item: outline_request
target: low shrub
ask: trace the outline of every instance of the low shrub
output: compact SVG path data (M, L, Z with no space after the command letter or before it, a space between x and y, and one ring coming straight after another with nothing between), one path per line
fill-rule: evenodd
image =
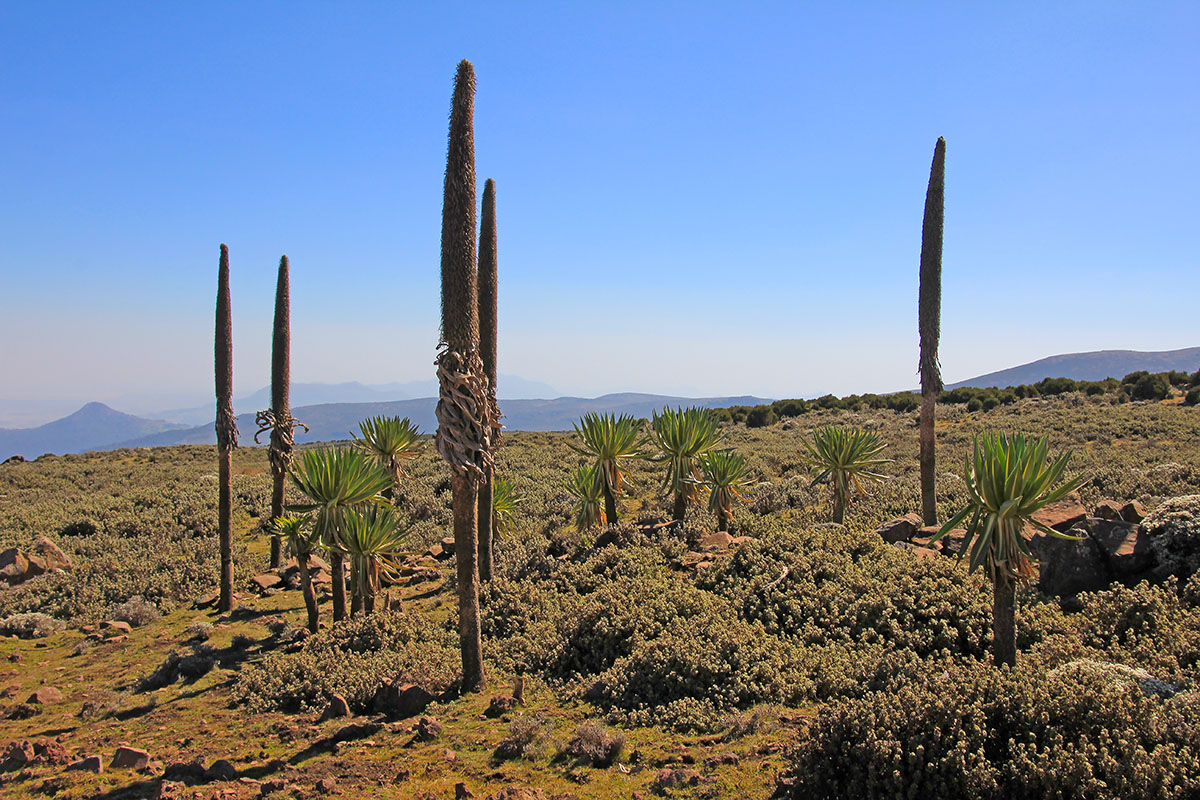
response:
M356 712L366 710L382 685L397 680L417 684L435 693L449 686L455 678L460 663L457 636L451 631L420 614L391 611L350 619L307 639L302 647L295 653L274 653L243 670L234 688L234 699L253 710L312 711L322 708L332 695L342 695Z
M205 675L215 667L218 661L215 648L206 644L198 643L192 646L191 652L181 653L171 649L164 661L151 673L139 679L136 685L138 691L143 692L157 690L170 685L181 679L189 682L197 680Z
M499 743L495 751L496 758L503 760L521 758L534 760L544 754L550 743L550 735L554 726L553 720L544 714L539 713L535 715L519 715L511 722L509 735Z
M24 639L44 638L60 631L65 627L64 623L45 614L37 612L13 614L0 621L0 635L15 636Z
M197 641L201 642L206 641L210 638L214 630L214 626L210 623L203 621L196 621L189 624L183 631L183 636L185 641Z
M626 742L625 733L618 731L611 731L603 725L595 722L584 722L577 727L573 735L563 751L572 757L586 762L596 767L608 767L615 763L623 752Z
M141 597L134 597L114 607L109 616L114 620L126 622L133 627L140 627L156 621L161 615L157 607Z
M879 692L822 709L792 758L793 798L833 798L863 796L882 798L940 797L1013 798L1075 797L1088 798L1183 798L1200 793L1200 773L1195 768L1200 740L1200 709L1186 700L1180 703L1143 692L1135 679L1122 679L1120 669L1065 668L1053 671L995 669L985 664L967 663L924 675L889 692Z

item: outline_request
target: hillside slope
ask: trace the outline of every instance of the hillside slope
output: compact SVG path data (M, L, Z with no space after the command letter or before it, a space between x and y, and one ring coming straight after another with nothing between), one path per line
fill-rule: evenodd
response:
M48 453L60 454L98 449L121 441L180 429L184 426L158 420L147 419L119 412L101 403L92 402L87 404L71 415L35 428L23 429L0 429L0 461L18 453L30 459Z
M564 397L551 400L526 399L501 401L504 426L510 430L537 431L569 431L582 414L590 412L607 412L645 418L666 406L693 406L720 408L735 405L754 405L770 401L750 396L710 398L685 398L633 393L622 393L593 398ZM437 427L434 411L437 399L426 398L380 403L343 403L306 406L294 409L294 416L309 427L309 432L298 431L296 438L299 443L348 439L362 419L379 415L408 417L425 433L432 433ZM136 447L215 443L214 426L210 423L185 430L170 431L130 439L115 446ZM255 430L253 414L244 414L237 417L243 443L250 443Z
M947 390L965 386L980 388L995 387L999 388L1035 383L1046 378L1064 377L1079 380L1099 381L1110 377L1119 378L1136 371L1162 372L1176 370L1191 373L1200 368L1200 347L1176 350L1147 352L1127 350L1111 350L1055 355L1040 360L947 385Z

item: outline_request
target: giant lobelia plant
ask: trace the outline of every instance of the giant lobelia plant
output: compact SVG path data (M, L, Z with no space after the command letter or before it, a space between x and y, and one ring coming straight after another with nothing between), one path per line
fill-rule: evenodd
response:
M571 448L593 460L605 503L605 520L609 526L618 523L616 499L622 492L622 483L628 481L628 475L622 467L622 462L628 459L645 457L641 449L647 441L641 436L639 423L633 417L626 415L587 413L574 426L575 432L581 440L581 444L568 443Z
M683 522L688 504L698 502L705 490L698 462L699 458L720 443L723 435L713 414L706 409L691 407L686 409L664 408L661 413L654 412L651 423L651 439L661 452L652 460L666 463L667 469L663 487L673 497L673 520Z
M803 440L807 453L801 457L815 474L811 486L828 481L833 487L834 499L833 522L844 523L844 514L854 491L865 492L864 482L884 480L886 476L873 470L892 460L879 457L885 446L878 434L859 428L850 429L827 426L814 430L811 440Z
M1017 582L1029 580L1033 575L1029 545L1023 533L1028 525L1054 537L1069 539L1076 538L1058 532L1033 518L1034 513L1080 487L1087 479L1084 474L1061 483L1068 461L1068 454L1049 460L1047 438L1029 440L1022 434L985 434L974 439L973 454L967 461L964 474L968 495L968 504L946 522L933 538L936 542L967 519L966 532L959 559L969 554L969 571L984 568L993 584L993 662L997 665L1015 666L1016 652L1015 629L1015 590Z

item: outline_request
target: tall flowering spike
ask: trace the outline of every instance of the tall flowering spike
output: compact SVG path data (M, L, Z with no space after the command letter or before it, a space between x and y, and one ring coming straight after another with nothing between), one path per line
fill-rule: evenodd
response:
M487 430L489 437L489 448L493 456L499 440L500 416L497 399L497 239L495 205L495 182L490 178L485 181L481 205L478 283L478 308L481 358L487 381ZM493 491L494 469L488 467L479 488L478 535L479 566L481 580L489 581L492 575L494 538L493 521Z
M439 425L435 439L439 452L452 468L452 506L456 561L463 691L482 691L486 686L483 670L478 583L478 485L490 469L486 377L479 353L475 229L475 178L473 128L474 71L470 62L463 60L458 66L452 104L444 193L441 259L442 295L442 342L436 364L440 388L436 413Z
M215 343L216 432L218 449L219 475L218 522L220 561L219 611L229 611L232 607L233 581L232 568L232 450L237 444L238 432L232 404L232 337L228 250L226 244L221 244L216 308Z
M294 447L294 427L290 412L290 266L287 255L282 255L278 270L272 343L271 404L272 411L269 456L272 473L271 521L283 516L286 471L290 464ZM282 542L280 537L272 537L270 562L273 567L279 567L282 561Z
M940 137L936 142L924 210L920 271L919 305L920 369L922 392L943 390L943 386L938 357L940 326L942 256L943 247L945 139Z
M936 457L935 450L935 419L936 399L943 386L938 359L938 348L940 333L941 277L943 240L945 139L939 138L935 147L924 211L919 282L919 302L920 370L922 397L919 430L919 464L923 520L926 525L937 525L935 486Z
M442 295L442 339L452 349L465 352L473 348L479 339L478 316L476 309L477 282L475 273L476 255L476 182L473 127L473 109L475 78L473 67L469 61L463 59L458 66L451 111L447 163L444 185L441 255Z

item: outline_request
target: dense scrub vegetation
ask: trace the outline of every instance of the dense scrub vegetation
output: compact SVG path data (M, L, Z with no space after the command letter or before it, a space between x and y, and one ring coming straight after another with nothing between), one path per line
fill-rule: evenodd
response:
M502 684L510 674L537 676L564 701L578 701L614 727L656 725L679 732L718 732L763 704L814 709L815 716L793 759L795 796L910 795L1180 797L1196 791L1194 766L1200 754L1200 576L1183 583L1118 587L1081 597L1070 613L1029 586L1019 590L1016 670L990 667L990 591L985 578L948 559L923 560L884 543L872 532L880 522L919 509L915 412L858 404L851 410L820 408L766 428L725 425L723 445L744 456L753 482L732 518L730 534L751 537L697 563L699 540L717 529L717 518L702 506L690 506L683 526L651 525L671 519L675 498L662 488L662 466L643 459L629 461L620 526L578 531L565 478L587 459L570 448L568 434L507 434L496 469L523 497L509 532L497 542L494 578L480 590L486 669ZM135 596L166 610L216 586L212 448L173 448L54 458L0 467L0 544L24 546L46 533L71 557L76 569L0 591L0 618L36 610L72 624L94 621ZM1170 497L1200 493L1200 415L1179 403L1127 402L1085 390L1026 398L979 413L954 404L939 411L938 512L944 520L966 500L961 470L974 433L1014 429L1050 437L1054 450L1072 450L1071 473L1087 472L1083 501L1138 499L1154 510ZM243 669L235 693L247 709L313 710L334 693L365 709L381 684L399 678L439 690L456 680L456 622L448 603L432 616L407 609L339 623L288 652L279 650ZM828 486L813 486L801 442L827 423L876 432L892 462L877 467L884 479L851 499L843 526L829 525L834 500ZM437 455L428 448L412 460L396 501L415 553L445 536L450 522L450 487ZM263 451L243 448L234 455L237 533L239 582L266 567L265 537L258 527L268 508L270 480ZM537 724L514 734L514 754L537 749ZM10 627L14 633L50 622L19 618Z

